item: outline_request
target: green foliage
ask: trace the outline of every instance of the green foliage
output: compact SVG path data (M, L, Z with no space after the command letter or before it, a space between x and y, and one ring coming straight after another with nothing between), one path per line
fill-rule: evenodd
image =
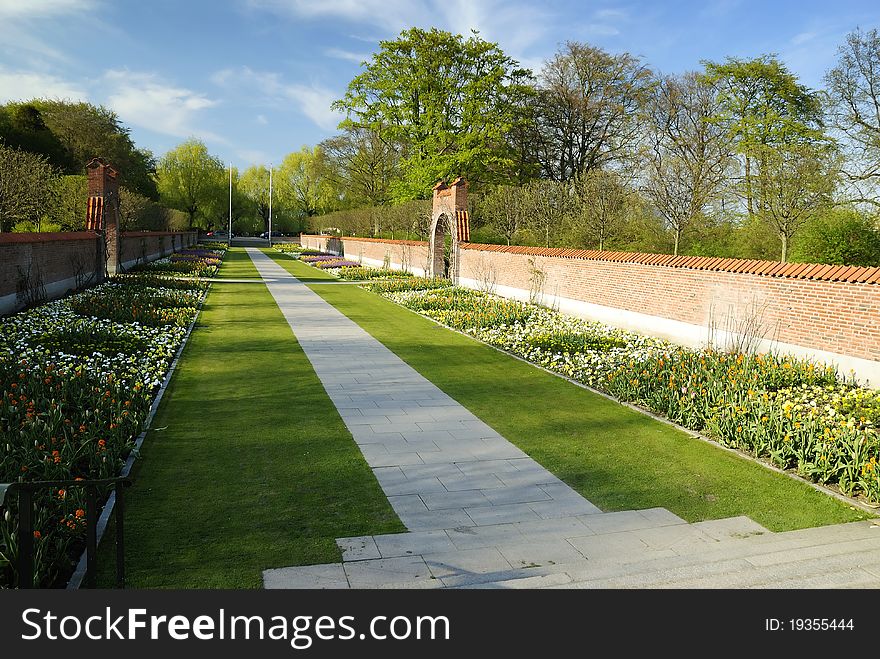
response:
M267 167L262 165L254 165L244 170L237 182L237 188L242 196L248 201L251 221L247 222L241 221L234 226L234 231L247 229L251 233L259 233L268 230L269 210L269 171ZM277 203L277 198L272 201ZM274 210L277 214L277 206Z
M95 106L88 103L54 100L37 99L24 103L12 103L0 107L0 138L27 151L44 155L52 165L65 174L76 175L85 174L85 165L96 156L103 158L119 171L119 184L153 200L158 198L155 182L151 176L156 166L149 151L138 149L131 140L128 128L122 125L114 112L102 106Z
M754 147L825 139L821 127L821 103L817 94L798 82L797 77L774 56L764 55L748 60L729 56L724 63L705 62L705 78L718 89L721 110L714 119L726 127L742 153L749 153Z
M802 262L840 264L862 266L880 266L880 233L875 220L852 209L836 209L816 217L805 228L793 251L793 260Z
M318 146L311 148L304 146L300 151L289 153L284 159L275 174L275 182L277 198L282 204L278 210L283 210L289 220L297 220L302 217L310 217L328 212L336 207L337 201L329 172L330 164L322 148Z
M494 44L482 40L475 34L467 38L433 28L429 31L413 28L401 33L396 40L380 42L380 49L367 65L366 70L352 80L344 97L333 105L348 114L347 128L367 128L402 146L401 176L390 185L390 197L399 200L424 198L438 179L462 176L475 181L499 181L508 177L514 163L505 141L506 135L521 118L518 110L530 93L530 76Z
M57 136L47 127L41 112L34 101L23 103L10 103L6 105L0 106L0 141L11 147L32 153L44 156L52 166L62 171L66 171L71 165L70 156Z
M84 229L87 203L87 177L83 175L62 175L55 180L56 199L48 213L50 220L59 225L62 231L80 231Z
M583 333L564 331L550 331L530 335L526 340L533 348L556 353L581 353L593 351L606 351L612 348L621 348L627 346L627 342L622 338L606 334Z
M189 228L201 227L207 228L220 219L226 206L224 202L228 197L225 169L220 161L209 153L204 143L194 138L182 143L164 155L159 162L157 169L158 188L163 204L184 212L188 215Z
M39 228L47 209L54 205L56 192L55 184L56 172L45 156L5 146L0 141L0 232L9 232L19 223L31 223L27 226Z
M355 207L383 204L390 200L390 188L393 180L400 175L399 168L400 155L398 146L388 141L380 130L347 126L343 133L323 141L320 146L334 165L328 170L334 186L342 199L345 207Z

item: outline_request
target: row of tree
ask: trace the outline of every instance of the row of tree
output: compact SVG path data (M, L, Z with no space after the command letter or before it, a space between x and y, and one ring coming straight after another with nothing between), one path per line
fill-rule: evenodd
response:
M878 238L874 209L880 207L880 42L877 30L850 33L820 91L808 89L774 56L703 63L701 70L669 77L650 70L640 58L574 42L565 43L536 76L474 32L470 37L414 28L384 42L334 107L346 114L337 136L290 154L273 170L273 226L287 232L334 227L347 233L424 236L427 198L437 179L465 176L471 183L475 240L598 248L876 263ZM113 112L82 103L35 101L0 107L0 231L82 227L85 194L84 165L93 155L102 155L121 171L123 216L128 228L226 227L231 187L233 231L257 234L269 225L269 168L258 164L241 172L228 168L198 140L188 140L158 159L136 146Z
M164 155L157 164L156 177L159 194L163 202L186 213L190 227L211 228L225 228L231 214L234 233L244 234L260 233L268 228L270 209L270 169L265 165L254 165L240 172L235 168L226 168L218 158L210 154L203 141L192 139L179 145ZM300 151L290 152L272 172L271 210L273 230L296 233L307 229L311 217L327 212L336 206L335 191L324 169L326 160L318 148L303 147Z
M586 247L624 247L639 243L664 251L736 251L739 243L773 242L759 250L787 261L798 236L843 233L868 255L877 236L873 209L880 206L880 41L876 30L852 32L840 48L837 65L825 75L825 90L809 90L774 56L703 63L703 69L670 77L652 71L638 57L625 53L616 55L586 44L569 42L535 76L475 33L467 38L438 30L411 29L381 46L334 107L346 113L341 134L320 144L321 168L334 186L340 208L385 205L426 197L435 180L463 175L486 200L485 213L474 218L492 229L481 234L487 239L557 244L564 240ZM797 246L798 258L818 258L801 254L810 240L803 238ZM346 222L338 215L323 222L331 227ZM373 233L382 232L381 222L372 221Z

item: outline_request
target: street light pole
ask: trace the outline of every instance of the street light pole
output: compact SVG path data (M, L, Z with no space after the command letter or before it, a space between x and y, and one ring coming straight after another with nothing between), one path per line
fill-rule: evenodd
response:
M229 210L228 233L228 246L231 250L232 244L232 166L230 163L229 170Z
M270 163L269 174L269 196L268 237L268 245L270 249L272 246L272 192L273 188L272 183L272 178L273 168Z

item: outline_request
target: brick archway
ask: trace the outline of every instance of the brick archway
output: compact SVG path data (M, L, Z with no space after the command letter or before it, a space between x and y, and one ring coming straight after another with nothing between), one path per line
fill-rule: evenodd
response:
M438 182L433 189L432 215L429 236L428 276L449 278L454 282L458 282L459 268L459 243L469 241L469 223L467 207L467 181L459 177L449 185L442 181ZM451 234L451 247L448 258L448 269L445 251L445 239L447 234Z

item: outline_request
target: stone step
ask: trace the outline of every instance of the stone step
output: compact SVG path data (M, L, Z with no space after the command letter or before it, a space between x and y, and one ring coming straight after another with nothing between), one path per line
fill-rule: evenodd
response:
M576 542L588 548L590 553L603 552L619 552L626 540L638 548L651 545L638 540L639 536L659 538L667 536L676 537L689 533L708 538L703 532L688 532L690 527L685 521L662 508L631 511L529 520L478 526L457 526L453 528L421 530L398 534L341 538L337 540L345 562L453 552L460 550L495 547L507 548L513 563L533 565L581 557ZM736 530L751 532L756 525L745 517L743 522L729 526L732 532ZM598 539L623 533L635 535L605 540ZM595 549L607 545L607 549Z

